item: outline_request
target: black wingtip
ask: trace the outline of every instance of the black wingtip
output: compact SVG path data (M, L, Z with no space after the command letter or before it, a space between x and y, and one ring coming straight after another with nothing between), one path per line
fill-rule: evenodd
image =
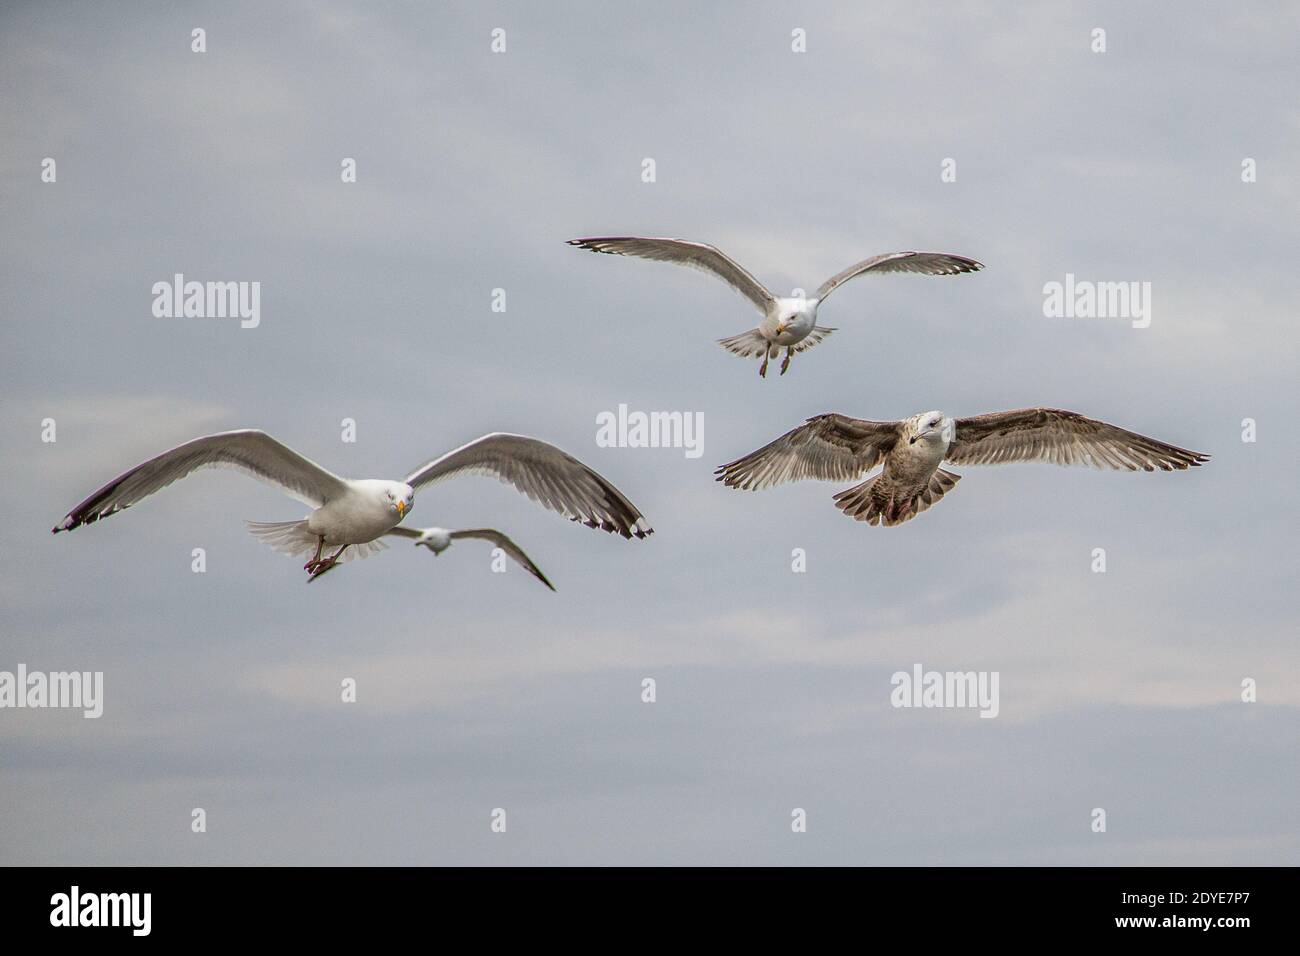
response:
M737 480L736 476L730 472L731 464L720 466L714 472L716 482L722 483L729 488L745 490L745 486L742 480Z
M623 255L624 253L614 249L603 248L596 244L608 241L608 237L589 237L583 238L567 240L566 244L597 254L612 254Z

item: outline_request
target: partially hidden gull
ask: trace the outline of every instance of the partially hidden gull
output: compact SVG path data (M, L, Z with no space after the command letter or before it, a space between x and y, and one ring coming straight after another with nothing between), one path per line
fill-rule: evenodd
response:
M912 273L928 275L952 275L980 271L984 264L960 255L936 252L901 251L873 256L848 267L822 283L813 297L776 297L740 265L712 245L670 238L622 237L593 237L569 240L567 244L595 252L644 258L678 264L713 274L744 295L764 316L757 328L717 341L730 352L745 358L762 358L759 375L766 376L769 359L786 350L779 372L786 373L793 355L812 348L837 329L815 325L818 309L832 291L853 278L868 273Z
M335 475L260 430L245 429L196 438L130 469L79 503L52 531L68 531L117 513L199 469L213 467L233 468L281 490L314 510L304 520L276 522L246 522L250 532L281 553L313 555L304 566L309 582L342 561L373 555L387 546L378 539L392 533L422 538L435 553L445 548L455 536L490 539L549 587L555 589L513 541L493 528L448 533L436 528L414 532L397 527L413 506L416 490L459 475L476 474L494 476L545 507L589 527L641 539L654 532L639 510L609 480L547 441L501 432L485 435L428 462L399 481L380 479L348 479Z
M436 527L417 529L403 527L399 525L386 532L387 535L412 539L415 546L423 546L436 556L449 548L454 541L462 539L480 539L489 541L554 592L554 585L517 544L505 534L494 529L468 529L452 530Z
M861 483L834 495L835 504L845 515L870 524L890 526L906 522L931 507L956 485L961 477L938 466L945 461L957 465L997 464L1034 461L1125 470L1183 470L1209 461L1209 455L1180 448L1068 410L1032 408L954 419L939 411L924 412L901 421L869 421L833 413L816 416L760 449L716 469L717 480L735 489L756 490L785 482L806 479L849 481L863 476L880 464L883 470Z

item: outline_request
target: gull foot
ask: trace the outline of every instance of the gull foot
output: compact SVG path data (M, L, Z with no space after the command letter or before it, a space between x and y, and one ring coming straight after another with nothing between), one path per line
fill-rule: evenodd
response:
M326 572L334 567L339 563L337 559L332 558L314 562L314 567L310 571L308 579L308 583L322 575Z
M304 570L311 571L321 562L321 557L325 541L324 536L318 536L318 544L313 557L304 566Z
M348 545L343 545L335 552L327 558L323 560L316 560L308 563L315 565L310 574L308 579L308 583L315 579L338 564L341 557L347 549Z

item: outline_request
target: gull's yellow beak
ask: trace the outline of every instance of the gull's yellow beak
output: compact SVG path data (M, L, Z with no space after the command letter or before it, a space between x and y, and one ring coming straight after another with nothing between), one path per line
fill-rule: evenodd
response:
M786 330L787 326L785 325L778 325L776 330L777 334L783 334Z
M399 514L399 518L404 517L405 512L407 508L405 501L399 499L396 503L396 507Z

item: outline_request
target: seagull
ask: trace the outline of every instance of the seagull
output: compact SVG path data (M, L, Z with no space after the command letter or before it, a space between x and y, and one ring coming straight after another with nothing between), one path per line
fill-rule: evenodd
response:
M436 556L450 547L453 541L466 538L484 539L490 541L551 590L556 591L555 587L519 546L505 534L494 529L476 529L452 530L436 527L417 529L403 527L399 525L386 532L387 535L403 537L414 540L415 547L424 546Z
M1130 470L1182 470L1207 462L1211 456L1183 449L1068 410L1032 408L954 419L939 411L924 412L902 421L868 421L833 413L816 416L755 452L716 469L717 480L734 489L756 490L785 482L806 479L847 481L861 477L880 463L884 468L867 480L834 496L837 508L855 520L888 526L904 523L932 506L954 487L961 477L938 467L944 461L959 465L1041 461L1062 465L1088 465Z
M311 581L343 560L368 557L387 547L377 539L393 531L412 508L416 490L461 474L484 474L498 478L547 508L590 527L641 539L654 532L640 512L617 488L586 465L547 442L506 432L484 435L425 464L399 481L376 479L348 480L330 472L258 429L227 431L194 439L130 469L78 504L52 531L68 531L124 510L196 470L208 467L231 467L277 488L315 510L304 519L284 522L246 522L251 533L282 554L313 554L304 567ZM497 543L539 577L541 572L503 534ZM485 536L499 532L456 532L465 536ZM322 558L326 546L336 550Z
M717 341L730 352L745 358L763 358L758 374L765 378L769 359L777 356L783 346L786 354L779 370L782 375L788 370L792 355L812 348L837 329L815 325L818 308L830 293L849 280L866 273L891 273L906 272L930 275L950 275L980 271L984 264L963 256L945 253L905 251L882 254L858 262L822 283L814 297L776 297L741 266L712 245L671 238L615 237L593 237L569 240L567 244L591 251L671 262L713 274L741 293L763 314L763 320L755 329Z

